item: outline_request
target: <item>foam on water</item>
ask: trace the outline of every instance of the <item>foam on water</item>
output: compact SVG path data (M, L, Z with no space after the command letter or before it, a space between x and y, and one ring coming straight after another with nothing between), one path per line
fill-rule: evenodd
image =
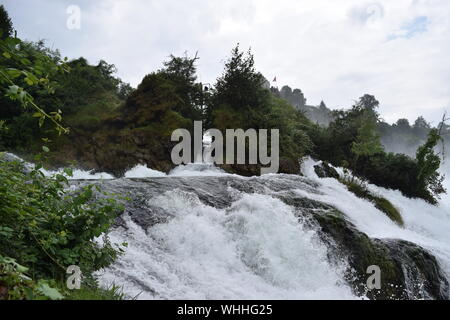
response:
M173 190L148 200L152 206L158 206L173 216L168 222L155 225L146 230L135 224L128 215L124 215L125 226L114 229L109 236L114 243L128 242L129 246L116 264L101 273L101 282L105 285L113 283L124 287L124 291L131 296L140 294L140 299L356 299L344 279L345 265L331 264L327 257L327 247L317 236L315 231L304 227L295 216L291 208L275 198L256 194L246 194L235 191L239 195L229 209L219 209L203 204L195 193ZM305 188L294 190L298 194L336 207L361 231L373 238L387 239L391 238L407 240L425 248L435 255L450 279L450 195L445 195L437 206L433 206L420 199L408 199L398 191L368 185L369 190L388 199L401 213L405 223L404 227L398 226L370 202L355 196L339 181L330 178L320 179L314 171L315 160L307 159L302 166L302 172L319 186L313 190ZM140 165L125 173L126 178L221 176L228 174L210 164L192 164L175 168L169 175ZM115 179L110 174L75 170L72 179ZM450 191L450 179L446 178L445 185ZM42 171L48 176L56 172ZM31 169L32 164L24 163ZM264 177L270 180L271 174Z
M79 169L73 169L73 177L66 177L70 180L105 180L116 179L113 175L103 172L95 172L92 170L88 171ZM15 155L10 153L5 153L10 159L22 162L27 169L33 170L35 167L35 165L26 161ZM57 170L51 170L39 169L45 176L50 177L56 174L65 174L63 169Z
M144 178L159 177L163 177L167 176L165 173L155 170L149 168L145 165L138 165L133 168L125 173L124 177L127 178Z
M200 176L226 176L231 175L217 167L212 164L202 163L191 163L193 164L181 165L173 169L169 174L169 176L179 177Z
M70 180L108 180L115 179L115 177L110 174L103 172L101 172L87 171L79 169L74 169L73 172L73 176L71 177L66 177ZM55 174L64 174L63 170L50 171L44 170L46 169L41 169L41 170L44 174L44 175L49 177L54 175Z
M406 240L417 244L429 250L437 257L450 280L450 210L449 195L444 196L438 206L434 206L420 199L411 199L402 195L400 191L390 190L372 185L368 185L369 190L386 198L400 211L405 223L403 228L393 222L382 212L377 209L371 202L357 197L348 191L345 186L334 179L327 178L323 179L318 178L314 171L313 166L317 163L310 159L304 162L302 169L305 175L319 184L319 194L311 193L305 190L296 190L296 192L313 199L332 205L347 215L349 220L355 224L357 228L371 237L378 238L393 238ZM448 178L445 183L450 187Z
M343 267L329 265L327 257L327 248L316 236L314 231L304 229L290 208L278 200L267 196L245 194L227 210L220 210L202 204L196 195L176 190L166 193L152 200L152 204L161 206L176 216L167 223L159 224L144 230L132 222L130 218L125 217L127 229L119 228L112 232L111 239L115 242L127 241L129 245L124 256L101 276L103 284L114 283L123 286L125 291L133 296L141 293L139 299L356 299L343 279Z
M149 178L173 176L174 177L214 176L224 176L231 175L210 163L194 163L190 164L177 166L169 174L149 168L145 165L137 165L125 173L124 178ZM80 169L73 169L73 176L67 178L70 180L107 180L116 179L113 175L103 172L94 172L94 170L89 171ZM34 168L34 164L27 162L15 155L10 153L5 153L10 159L23 162L25 166L31 170ZM41 169L41 171L44 175L49 177L55 174L64 174L63 169L57 170L49 170Z

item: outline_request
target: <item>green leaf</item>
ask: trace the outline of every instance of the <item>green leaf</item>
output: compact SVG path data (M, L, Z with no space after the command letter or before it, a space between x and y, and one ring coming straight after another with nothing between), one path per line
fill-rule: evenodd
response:
M30 65L31 63L31 61L30 60L26 58L23 58L20 60L22 64L26 65Z
M7 70L8 75L13 79L19 77L21 75L21 71L16 69L11 68Z
M24 79L25 81L28 85L32 86L34 83L29 77L27 77Z
M37 290L45 296L52 300L60 300L64 299L64 296L56 289L49 286L46 282L42 281L41 280L38 284Z
M3 56L8 59L12 58L11 57L11 54L10 53L5 51L4 53L3 51Z
M44 146L43 145L42 150L47 153L51 151L50 150L48 147Z

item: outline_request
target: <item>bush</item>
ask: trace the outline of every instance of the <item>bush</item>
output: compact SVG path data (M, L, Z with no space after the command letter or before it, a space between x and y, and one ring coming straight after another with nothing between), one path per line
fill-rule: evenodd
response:
M19 264L13 259L0 255L0 300L22 300L26 299L43 300L59 300L63 298L63 295L56 289L49 285L54 285L54 281L40 280L36 282L25 274L29 269Z
M68 182L65 176L58 174L51 178L46 178L39 170L27 171L21 163L5 161L0 159L0 220L0 253L5 256L13 258L18 264L30 267L31 276L35 279L52 278L62 282L66 276L67 266L76 265L80 267L86 279L93 278L92 273L111 264L121 252L121 248L112 245L105 234L121 209L116 200L102 196L97 196L95 187L90 185L71 193L67 192ZM95 240L103 235L103 244L99 245ZM66 174L70 174L70 170L66 170Z

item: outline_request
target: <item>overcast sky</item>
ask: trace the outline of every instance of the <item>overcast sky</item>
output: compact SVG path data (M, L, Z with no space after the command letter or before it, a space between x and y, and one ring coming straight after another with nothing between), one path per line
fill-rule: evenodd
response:
M121 0L2 0L12 19L20 37L30 40L46 39L48 45L60 49L63 55L73 59L83 55L93 64L103 59L116 65L123 80L136 86L145 75L159 68L169 54L181 55L186 51L193 55L198 51L201 59L198 66L200 80L206 83L213 83L223 70L223 64L238 41L243 49L252 48L258 69L270 80L277 76L277 86L287 85L302 89L310 104L319 104L323 99L330 108L347 108L359 97L366 93L374 94L381 103L380 113L386 121L393 122L400 118L407 118L413 121L421 114L436 125L445 110L450 111L450 0L388 0L384 1L336 0ZM81 10L81 29L67 28L68 15L67 10L70 5L78 5Z

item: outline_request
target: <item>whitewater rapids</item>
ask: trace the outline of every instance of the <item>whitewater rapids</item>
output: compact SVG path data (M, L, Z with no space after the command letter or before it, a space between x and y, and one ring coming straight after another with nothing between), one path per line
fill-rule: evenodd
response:
M128 211L123 217L122 224L113 230L109 236L115 243L128 242L126 252L116 264L100 273L101 283L106 286L113 283L122 287L128 295L140 299L365 299L355 295L345 280L344 271L347 266L346 260L330 261L331 250L318 236L317 230L299 219L292 208L270 194L267 188L251 190L243 190L231 185L224 186L231 199L222 204L213 188L197 189L196 181L218 181L211 178L231 176L207 165L193 165L179 168L167 176L140 168L146 177L145 182L164 181L168 188L144 194L144 206L152 207L151 212L162 211L171 218L161 218L158 223L142 224L131 218ZM345 214L347 219L370 237L381 239L403 239L421 246L435 255L449 279L450 267L450 222L448 198L443 199L437 208L421 200L405 198L400 192L369 185L370 190L387 198L400 210L405 222L405 227L399 227L371 203L356 197L335 179L319 179L312 168L318 163L308 158L303 164L304 181L290 191L310 199L331 205ZM288 175L268 175L257 178L232 177L248 182L251 186L253 181L282 190L282 186L292 184ZM121 179L119 184L137 184L140 179ZM135 167L132 177L138 178ZM204 193L207 201L198 197ZM179 185L188 186L188 191Z
M371 237L383 240L396 239L409 241L429 251L437 260L447 280L450 280L450 195L445 195L437 206L433 206L420 199L408 199L398 191L368 185L371 191L389 200L400 212L405 223L404 227L398 226L370 202L355 196L334 178L318 178L313 167L320 163L307 158L302 165L303 177L280 174L249 178L228 174L210 164L193 164L176 168L169 175L140 165L127 172L124 178L118 179L105 173L95 173L75 169L73 184L98 183L111 192L132 195L133 200L109 235L113 243L128 243L125 253L113 266L98 273L102 285L107 287L113 284L120 286L128 296L142 299L365 299L365 295L356 295L348 283L345 272L349 266L347 261L337 254L319 235L319 228L300 216L295 208L282 201L283 197L304 198L337 208L359 231ZM310 214L317 210L313 206L304 210ZM450 179L446 179L446 186L450 191ZM55 174L45 170L46 175Z

